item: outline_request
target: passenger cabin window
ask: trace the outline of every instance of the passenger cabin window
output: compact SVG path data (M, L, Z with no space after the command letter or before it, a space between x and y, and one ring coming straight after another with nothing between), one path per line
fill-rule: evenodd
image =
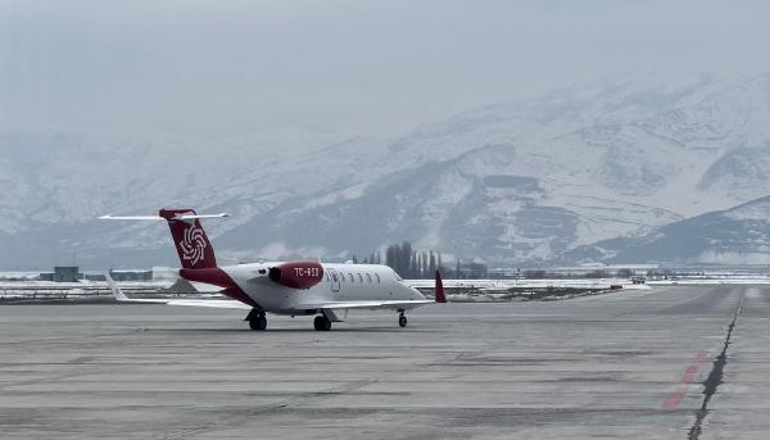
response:
M363 283L363 277L361 273L358 274L359 282L362 283Z
M350 273L348 274L349 278L349 280L352 284L354 281L354 277L352 273Z
M328 273L324 273L324 277L326 282L329 282L329 278Z
M345 274L344 273L340 273L340 279L342 280L340 281L344 283L346 280Z
M375 273L376 282L379 283L381 282L381 279L378 273Z
M372 278L370 274L368 272L366 275L368 283L372 283Z

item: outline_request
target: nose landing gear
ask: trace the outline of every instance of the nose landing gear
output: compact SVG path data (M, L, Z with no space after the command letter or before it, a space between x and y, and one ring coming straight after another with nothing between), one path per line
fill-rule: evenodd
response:
M403 328L407 326L408 322L406 315L404 310L399 310L399 317L398 322L400 327Z

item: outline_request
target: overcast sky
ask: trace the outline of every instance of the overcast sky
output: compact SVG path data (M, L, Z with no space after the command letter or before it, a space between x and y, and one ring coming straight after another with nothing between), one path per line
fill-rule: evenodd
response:
M539 93L573 83L637 71L709 71L752 74L770 71L770 25L770 1L581 0L485 1L426 0L254 1L133 0L129 1L81 0L0 0L0 129L55 128L166 131L195 136L218 137L288 127L348 134L389 136L477 107Z

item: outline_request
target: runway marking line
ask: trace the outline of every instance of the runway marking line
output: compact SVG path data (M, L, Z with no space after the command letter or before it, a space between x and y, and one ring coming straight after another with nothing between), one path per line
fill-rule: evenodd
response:
M679 381L680 385L689 385L693 383L697 377L699 367L708 361L709 357L709 351L701 350L686 370ZM687 387L681 387L671 393L662 405L662 409L668 411L672 411L677 409L687 393Z

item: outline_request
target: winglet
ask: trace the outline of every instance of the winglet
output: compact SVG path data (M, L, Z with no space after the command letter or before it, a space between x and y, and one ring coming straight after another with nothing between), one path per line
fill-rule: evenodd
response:
M443 284L439 270L436 270L435 275L435 303L445 303L447 302L444 290Z
M121 290L117 285L111 276L109 272L105 272L105 278L108 284L113 295L117 301L128 301L129 299Z

